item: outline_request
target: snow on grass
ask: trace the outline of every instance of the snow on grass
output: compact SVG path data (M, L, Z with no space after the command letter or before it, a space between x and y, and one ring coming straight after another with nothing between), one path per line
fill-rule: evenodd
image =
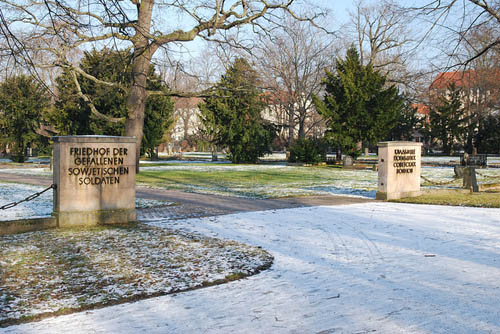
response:
M43 217L47 217L51 215L53 210L53 194L51 189L33 200L27 202L23 202L18 205L8 209L0 211L0 221ZM35 193L45 189L47 187L12 183L4 183L0 182L0 206L10 203L19 201ZM136 208L146 208L172 205L174 203L164 201L136 198Z
M325 167L307 167L287 166L280 164L242 165L202 163L169 163L167 164L151 164L141 167L142 173L138 175L138 182L150 186L192 192L253 198L268 198L330 194L374 198L377 190L377 184L378 172L370 170L353 170ZM454 172L452 167L429 167L423 166L421 175L432 182L421 180L422 188L448 188L454 189L462 187L462 180L454 178ZM478 183L500 183L500 169L496 168L478 170ZM41 168L15 168L1 170L2 172L17 173L23 173L29 175L51 175L49 170Z
M197 234L141 225L128 228L102 227L79 229L65 229L0 236L0 325L22 319L28 319L41 315L88 308L181 291L250 275L270 265L272 257L263 250L236 242L211 238Z
M155 186L188 191L223 195L256 198L264 198L322 194L329 193L374 197L377 184L377 173L370 170L346 170L330 168L303 167L276 165L173 165L171 166L159 166L142 168L143 174L139 176L139 181ZM149 175L153 176L148 180Z
M333 207L315 207L236 214L226 216L172 221L156 221L155 226L172 228L262 246L276 258L272 267L256 276L222 285L49 319L43 321L0 329L0 333L181 333L400 333L500 333L500 284L498 278L500 274L500 209L486 209L388 203L377 202Z
M14 207L0 211L0 221L20 219L42 217L46 217L51 215L53 208L52 199L53 201L53 195L51 189L33 200L28 202L24 202ZM13 202L19 201L29 196L46 188L47 187L8 183L4 183L0 182L0 206Z
M354 170L323 167L303 167L276 165L173 165L142 168L145 174L152 176L151 180L140 179L146 175L140 175L139 179L150 185L193 192L256 198L270 198L292 196L329 194L374 198L377 190L378 172L370 170ZM430 188L461 188L462 180L454 177L455 173L452 167L423 167L421 171L423 176L432 182L421 180L423 189ZM500 169L485 169L478 171L478 183L500 182Z
M455 164L460 164L460 156L423 156L422 159L422 163L446 164L450 163ZM487 160L488 163L496 163L494 164L500 163L500 157L496 156L494 157L488 157Z
M0 168L0 172L5 173L17 174L24 175L29 175L48 176L52 176L52 171L48 168L41 168L23 167L19 167L17 168Z

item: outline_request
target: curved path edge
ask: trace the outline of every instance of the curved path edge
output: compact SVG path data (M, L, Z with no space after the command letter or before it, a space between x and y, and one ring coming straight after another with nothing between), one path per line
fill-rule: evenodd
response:
M136 196L140 198L172 202L176 204L168 207L169 216L174 219L212 216L243 212L261 211L313 206L354 204L359 203L373 202L373 199L344 196L329 195L260 199L224 196L219 195L185 192L181 191L156 188L138 185L136 189ZM12 182L44 186L48 186L53 182L51 177L35 175L25 175L1 172L0 170L0 181ZM147 218L150 214L154 214L155 208L149 209L140 209L143 214L138 216Z

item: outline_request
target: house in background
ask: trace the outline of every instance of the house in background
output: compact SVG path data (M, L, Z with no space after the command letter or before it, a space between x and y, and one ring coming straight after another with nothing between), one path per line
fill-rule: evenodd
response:
M486 70L473 70L446 72L439 73L430 85L429 90L431 100L437 101L440 98L449 96L451 84L461 90L461 96L463 107L472 112L476 112L481 114L498 113L500 98L500 69L493 70L488 69Z
M429 121L430 110L429 106L421 103L414 103L410 105L415 111L417 118L425 123L428 123ZM422 131L417 129L415 130L414 130L411 136L412 141L425 143L425 137Z
M278 126L278 137L274 148L280 150L285 150L292 140L298 138L301 132L307 138L322 138L326 129L326 124L322 117L317 112L311 99L304 96L294 96L290 93L285 91L272 91L263 94L263 99L267 106L262 113L262 117L266 120Z
M174 114L175 124L172 135L172 139L177 140L181 140L185 139L190 136L198 133L198 130L201 124L200 113L198 106L201 102L202 104L204 99L196 97L191 97L189 98L175 98Z

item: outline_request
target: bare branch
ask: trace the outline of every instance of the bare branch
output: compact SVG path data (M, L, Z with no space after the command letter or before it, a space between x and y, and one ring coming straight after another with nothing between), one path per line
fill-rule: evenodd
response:
M93 114L99 118L110 122L117 123L125 121L125 118L118 118L110 117L99 112L96 108L94 104L88 96L83 93L75 72L74 71L70 71L72 78L73 82L75 85L77 92L78 96L79 96L87 103L90 108L92 114Z

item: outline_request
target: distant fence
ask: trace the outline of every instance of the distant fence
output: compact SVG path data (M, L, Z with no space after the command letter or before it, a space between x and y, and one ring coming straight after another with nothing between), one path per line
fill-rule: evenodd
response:
M470 155L466 153L465 153L460 156L460 162L461 166L481 167L483 168L487 167L487 156L486 154L482 154Z

